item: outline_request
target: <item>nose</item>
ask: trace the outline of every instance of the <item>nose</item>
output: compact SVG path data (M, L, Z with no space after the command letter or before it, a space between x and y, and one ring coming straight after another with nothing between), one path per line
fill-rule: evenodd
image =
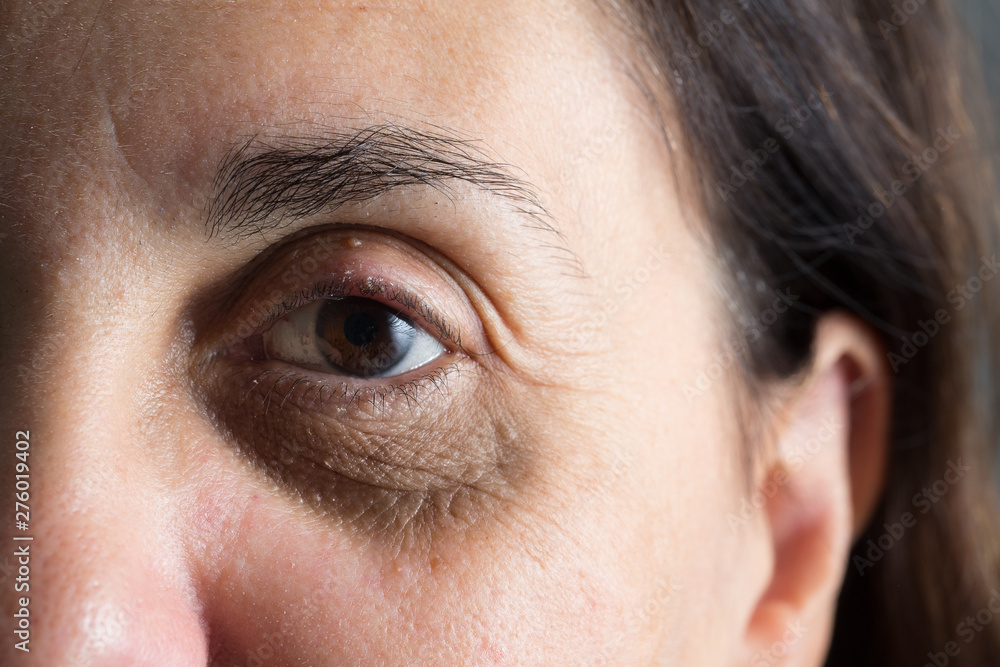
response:
M79 317L57 316L46 321L27 348L15 380L0 388L0 398L16 407L6 413L17 423L3 433L3 503L13 511L19 490L23 513L8 524L0 564L5 599L0 664L63 667L188 667L208 664L208 639L200 608L197 570L183 539L184 480L176 448L178 441L163 425L172 405L149 359L156 359L155 344L122 318L110 319L92 311Z

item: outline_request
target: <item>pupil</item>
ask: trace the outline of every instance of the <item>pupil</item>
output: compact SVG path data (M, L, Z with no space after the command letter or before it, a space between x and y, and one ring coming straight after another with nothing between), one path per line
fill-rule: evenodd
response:
M371 314L364 312L355 312L348 316L344 322L344 333L345 337L350 344L359 347L364 347L369 345L375 341L378 335L379 329L379 324Z
M331 365L343 373L361 377L379 376L391 369L406 357L416 335L416 329L408 318L381 304L370 299L359 297L348 297L337 299L329 299L318 315L315 332L319 340L319 348Z

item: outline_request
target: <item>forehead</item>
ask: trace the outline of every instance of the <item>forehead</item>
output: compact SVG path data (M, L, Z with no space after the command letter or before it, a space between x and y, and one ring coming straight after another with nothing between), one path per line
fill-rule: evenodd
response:
M7 152L36 160L40 172L56 158L56 168L65 166L65 156L92 163L95 173L127 175L164 202L195 201L227 148L251 133L293 133L305 126L348 127L386 122L439 127L480 140L503 159L531 173L542 189L558 188L563 159L587 149L581 144L609 131L620 114L621 95L608 93L621 84L602 54L593 17L571 2L265 2L48 2L15 4L4 13L18 64L5 72L3 116L21 131L5 138Z

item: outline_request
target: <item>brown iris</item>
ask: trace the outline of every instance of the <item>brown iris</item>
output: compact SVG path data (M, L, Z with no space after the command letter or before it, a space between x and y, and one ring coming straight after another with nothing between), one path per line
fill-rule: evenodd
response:
M343 373L363 377L371 377L383 375L399 363L406 355L412 344L416 331L413 322L397 311L370 299L355 297L326 299L318 314L315 332L319 339L319 348L330 364Z

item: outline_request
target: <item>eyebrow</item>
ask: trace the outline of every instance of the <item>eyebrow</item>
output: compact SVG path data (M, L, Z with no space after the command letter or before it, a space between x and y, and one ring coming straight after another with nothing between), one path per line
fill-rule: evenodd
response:
M574 264L578 264L575 254L567 248L532 186L514 173L512 166L491 160L480 143L440 129L428 133L392 124L382 124L349 131L328 129L315 136L252 137L229 150L220 163L207 209L209 237L236 235L239 239L269 230L283 228L298 219L335 210L347 204L367 202L400 187L428 186L455 201L454 183L469 183L512 204L516 211L527 216L527 225L559 236L551 245Z

